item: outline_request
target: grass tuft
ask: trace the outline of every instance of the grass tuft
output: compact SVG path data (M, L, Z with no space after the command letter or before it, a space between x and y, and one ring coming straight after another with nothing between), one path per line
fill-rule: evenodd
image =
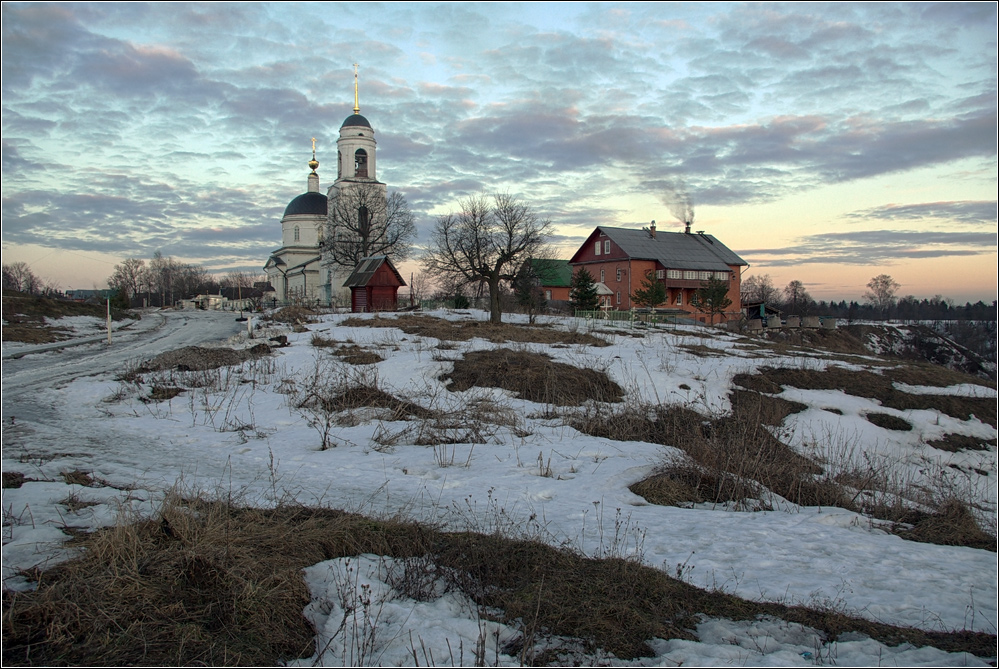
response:
M462 359L455 361L453 371L442 377L441 381L448 381L448 389L454 391L464 391L474 387L496 387L514 392L519 397L534 402L551 404L559 406L580 405L587 401L606 402L620 402L625 392L603 372L590 369L583 369L555 361L544 354L501 348L493 350L468 352Z

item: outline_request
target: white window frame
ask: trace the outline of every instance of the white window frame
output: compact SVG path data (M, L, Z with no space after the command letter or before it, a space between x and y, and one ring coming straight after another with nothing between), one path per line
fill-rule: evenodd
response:
M721 280L729 281L731 277L729 272L719 272L721 271L713 273L716 279Z
M605 283L605 269L601 269L600 272L600 281L601 283Z
M605 240L604 243L604 253L605 255L609 255L611 250L611 244L610 240Z
M616 271L616 281L618 282L622 281L622 274L623 270L619 268Z
M673 279L677 280L682 279L683 274L681 270L671 269L667 271L667 279Z
M675 303L678 307L683 305L683 294L682 290L677 293Z
M597 256L601 255L601 242L598 240L595 244L595 255Z
M656 270L656 279L659 280L663 280L665 277L665 270Z
M685 270L683 273L684 280L697 280L697 271Z

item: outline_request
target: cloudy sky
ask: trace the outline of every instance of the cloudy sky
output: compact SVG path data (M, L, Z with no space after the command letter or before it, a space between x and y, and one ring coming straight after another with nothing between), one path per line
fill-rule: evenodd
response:
M338 128L353 106L353 63L359 64L361 110L376 130L379 179L406 196L417 217L423 244L436 214L453 209L458 198L501 191L517 194L558 225L557 241L567 258L595 225L680 229L669 204L686 195L695 204L694 228L712 233L751 263L748 273L769 274L779 286L800 279L817 299L860 299L869 278L886 271L902 284L900 294L990 301L997 298L997 20L995 3L897 4L366 4L2 4L3 262L23 261L64 289L101 286L117 261L161 253L220 272L235 268L257 271L280 244L280 217L287 202L304 190L315 136L323 189L332 181Z

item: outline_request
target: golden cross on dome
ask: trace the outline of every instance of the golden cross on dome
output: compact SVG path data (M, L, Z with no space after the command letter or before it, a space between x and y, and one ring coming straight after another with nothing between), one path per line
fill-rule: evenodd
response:
M355 88L355 104L353 110L355 114L359 114L358 93L358 66L355 62L354 66Z

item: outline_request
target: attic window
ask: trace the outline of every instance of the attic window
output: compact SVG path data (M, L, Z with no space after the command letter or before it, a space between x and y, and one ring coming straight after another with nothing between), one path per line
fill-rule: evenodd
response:
M602 242L598 241L595 244L595 255L601 255L601 243Z
M605 242L604 240L604 254L610 254L611 247L611 243L610 240L606 240Z

